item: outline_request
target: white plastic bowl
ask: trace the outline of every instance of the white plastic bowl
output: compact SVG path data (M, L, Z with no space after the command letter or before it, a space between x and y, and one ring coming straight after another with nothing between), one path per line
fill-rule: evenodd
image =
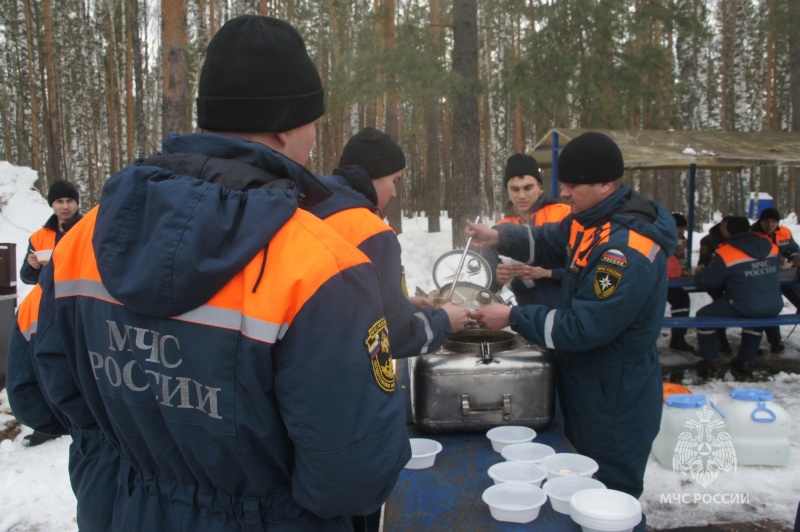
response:
M518 443L531 442L536 436L536 432L531 428L523 426L518 426L506 425L492 428L485 434L491 442L493 450L500 453L504 447L511 444Z
M548 480L562 476L580 476L591 477L599 468L597 462L586 456L573 453L559 453L543 458L539 463L540 467L546 470L548 474Z
M548 474L541 468L536 465L522 462L501 462L491 466L488 470L488 474L494 481L497 484L512 482L519 482L532 485L540 486Z
M570 502L573 495L579 491L587 489L606 489L605 485L598 480L587 477L577 476L561 476L547 481L542 488L546 495L547 495L554 510L560 513L570 515Z
M501 454L506 461L516 461L537 464L545 457L555 454L555 450L551 447L547 445L533 442L520 443L507 445L502 449Z
M589 489L575 493L570 500L570 515L575 522L581 526L584 532L624 532L632 530L641 521L642 515L641 506L638 500L630 495L616 490L600 489Z
M489 506L492 517L499 521L519 523L529 523L538 517L541 507L545 502L547 498L541 488L531 485L519 483L505 483L492 485L482 493L482 500Z
M413 469L421 469L428 468L434 465L435 459L437 454L442 451L442 445L438 441L420 438L410 438L410 442L412 453L412 457L404 468Z
M53 249L34 251L35 256L40 263L45 264L49 262L51 258L53 252Z

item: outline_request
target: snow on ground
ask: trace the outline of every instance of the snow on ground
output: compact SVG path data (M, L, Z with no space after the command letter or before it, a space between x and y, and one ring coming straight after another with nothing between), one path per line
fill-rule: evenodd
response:
M766 519L776 520L791 529L800 496L800 414L800 375L779 373L766 382L749 385L734 382L729 375L725 380L697 386L688 384L694 393L707 395L710 400L719 401L733 388L756 387L774 392L776 402L797 418L792 424L789 436L792 449L789 465L784 467L739 466L735 472L721 473L717 479L705 487L688 477L664 467L651 457L646 473L645 488L641 503L648 516L648 524L659 529L715 523L732 523ZM75 500L70 487L67 471L67 453L70 440L66 436L33 448L22 447L22 438L32 431L25 426L14 440L0 440L0 532L45 531L54 532L78 530L75 520ZM21 265L29 235L43 224L52 212L45 201L32 187L37 175L31 169L19 168L0 160L0 242L17 243L17 269ZM427 221L424 217L406 218L400 237L409 291L413 293L417 287L428 292L436 287L431 278L435 259L451 249L451 221L443 216L441 222L442 232L434 234L427 233ZM783 334L787 349L780 357L800 359L800 332L791 334L791 327L784 327ZM665 365L685 364L697 359L667 351L668 337L663 335L659 341ZM13 419L9 409L6 393L3 389L0 393L0 429ZM692 304L694 311L706 302L704 294L692 294ZM800 231L792 214L785 222L800 241ZM22 298L31 288L21 284L17 290ZM735 332L728 335L734 346L738 344ZM695 248L705 232L694 235ZM794 312L789 305L784 312Z

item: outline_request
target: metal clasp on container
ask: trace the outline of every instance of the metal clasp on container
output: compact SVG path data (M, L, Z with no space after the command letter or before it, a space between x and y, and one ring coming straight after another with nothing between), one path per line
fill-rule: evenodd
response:
M476 365L481 364L499 363L499 360L495 360L492 356L490 350L490 343L485 341L480 343L481 354L481 358L476 361Z
M503 394L502 408L486 408L480 409L478 408L472 409L469 400L469 394L461 394L462 408L462 417L468 417L473 414L496 413L502 413L503 420L507 421L511 419L511 414L512 408L511 397L509 393Z

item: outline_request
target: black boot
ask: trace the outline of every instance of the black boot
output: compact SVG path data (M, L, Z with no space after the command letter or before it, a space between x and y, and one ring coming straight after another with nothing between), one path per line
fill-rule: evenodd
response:
M682 351L693 353L696 351L693 346L688 343L685 338L686 337L680 337L672 338L668 347L673 350Z
M776 354L782 353L785 349L785 346L781 339L771 342L771 353Z
M56 439L59 436L53 436L49 435L36 431L33 433L24 437L22 442L23 446L30 447L37 446L50 440Z
M730 361L730 366L731 372L737 381L748 382L753 380L753 372L751 363L743 361L740 357L736 357Z
M702 360L697 363L696 369L698 377L708 380L718 379L722 373L719 358L714 360Z

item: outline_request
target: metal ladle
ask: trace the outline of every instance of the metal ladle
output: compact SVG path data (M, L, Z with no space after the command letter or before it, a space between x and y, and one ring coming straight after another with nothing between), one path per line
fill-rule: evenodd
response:
M454 290L457 283L467 255L472 239L472 235L467 240L464 251L461 257L457 268L448 294L445 300L447 301L451 301ZM480 216L477 216L474 222L477 225L480 221Z

